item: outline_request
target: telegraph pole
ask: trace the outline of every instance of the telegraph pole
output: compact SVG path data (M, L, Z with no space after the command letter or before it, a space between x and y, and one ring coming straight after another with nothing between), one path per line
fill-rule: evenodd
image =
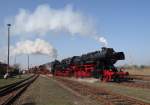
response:
M16 56L15 54L14 60L14 64L16 64Z
M29 53L28 56L28 71L29 69L29 62L30 64L29 59Z
M10 28L11 24L7 24L8 28L8 49L7 62L7 73L9 73L9 64L10 52Z

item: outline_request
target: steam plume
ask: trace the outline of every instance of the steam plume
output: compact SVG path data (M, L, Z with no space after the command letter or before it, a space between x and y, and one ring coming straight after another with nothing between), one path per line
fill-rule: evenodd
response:
M14 20L15 31L14 34L18 34L19 35L23 33L36 33L41 35L45 34L50 31L58 32L63 31L68 32L72 34L77 34L84 35L92 33L90 32L92 27L90 27L91 25L88 19L84 19L86 18L81 14L79 12L73 11L72 7L69 5L62 9L56 9L58 10L49 7L49 5L43 4L45 5L41 5L36 8L35 11L31 12L24 9L21 9L17 15L15 16L13 20Z
M108 45L107 40L103 37L101 37L95 36L95 40L96 40L102 44L102 46L107 47L108 47Z
M39 6L33 11L29 11L25 9L20 9L19 13L14 17L11 19L13 22L13 26L14 26L12 30L14 30L13 34L16 35L29 34L30 32L30 35L34 33L34 34L41 35L45 35L49 32L67 32L71 35L78 35L94 37L95 36L93 36L96 31L95 29L96 29L91 22L92 21L88 18L84 16L79 12L74 10L72 7L73 6L68 5L64 8L60 9L54 9L50 7L46 4L44 4ZM103 39L105 38L100 38L100 40L96 40L105 44L107 43L106 39L105 42Z
M25 40L27 41L22 41L17 43L16 46L11 48L12 52L12 55L28 54L38 54L47 55L53 58L56 58L57 57L57 53L56 49L54 49L52 45L51 46L48 42L44 42L46 41L39 39L34 40L36 41Z

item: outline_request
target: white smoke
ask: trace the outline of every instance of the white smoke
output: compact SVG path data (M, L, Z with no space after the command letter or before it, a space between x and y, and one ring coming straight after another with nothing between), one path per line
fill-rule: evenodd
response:
M96 36L94 37L95 39L96 40L102 44L102 46L107 47L108 47L108 43L106 39L104 37L100 37Z
M81 35L93 37L93 36L96 31L94 26L93 28L93 25L90 19L82 15L80 12L73 10L72 6L68 5L65 8L61 9L54 9L45 4L39 6L33 11L32 12L25 9L20 9L19 13L14 17L11 19L13 22L13 26L14 26L12 30L14 30L13 34L16 35L29 34L30 32L30 35L34 33L34 34L41 35L45 35L49 32L67 32L71 35ZM108 42L106 40L104 41L98 40L102 43Z
M28 40L19 42L15 45L17 46L12 46L11 49L12 54L11 52L12 55L29 54L36 54L47 55L53 58L56 58L57 57L57 53L56 49L54 49L52 45L45 41L40 39L36 39L35 41Z
M60 31L64 31L68 32L72 34L76 34L85 35L91 33L90 31L92 31L90 25L91 27L90 21L78 12L74 11L70 5L67 5L65 8L61 9L56 9L58 10L49 7L49 5L43 4L45 5L41 5L36 8L35 11L31 12L27 10L23 9L20 10L18 14L14 17L14 26L15 30L14 34L18 34L19 35L23 33L37 33L41 35L41 34L45 34L50 31L58 32Z

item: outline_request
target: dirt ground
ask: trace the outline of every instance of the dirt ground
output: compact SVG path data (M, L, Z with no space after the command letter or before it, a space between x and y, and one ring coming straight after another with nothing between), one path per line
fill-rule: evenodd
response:
M116 93L122 94L123 95L132 97L136 99L150 103L150 89L146 89L135 87L130 87L121 85L118 83L110 83L112 82L107 83L98 81L95 81L95 78L93 81L95 82L90 82L86 80L87 79L81 81L80 79L78 80L75 79L75 81L78 81L84 83L84 84L89 85L95 87L103 87L112 91Z
M85 97L80 96L75 94L64 87L60 85L54 80L52 78L50 79L41 76L24 92L21 96L13 105L100 105L100 103L94 102L92 100L88 99Z
M13 105L103 105L99 102L97 102L94 100L89 99L88 97L84 97L79 94L74 92L71 90L70 90L65 86L64 86L51 77L51 78L41 76L29 87ZM79 79L76 79L76 81L83 82L81 83L96 87L103 87L112 91L116 93L123 94L121 95L129 96L138 100L144 101L150 103L150 91L149 89L145 89L129 87L119 85L112 83L103 83L98 80L92 79L83 80ZM72 78L67 78L70 79L75 80Z
M127 71L131 74L136 75L149 75L150 77L150 68L145 68L147 69L129 69L125 70Z

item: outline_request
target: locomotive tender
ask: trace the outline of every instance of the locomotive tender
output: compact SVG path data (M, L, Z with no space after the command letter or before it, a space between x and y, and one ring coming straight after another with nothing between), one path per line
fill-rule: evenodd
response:
M69 77L73 76L79 78L90 77L99 78L103 81L118 81L127 80L128 78L129 73L127 72L123 72L122 70L118 70L114 65L118 60L124 60L125 58L125 56L123 52L115 52L113 48L110 48L102 47L102 49L101 51L97 51L81 55L82 56L75 56L61 60L61 61L56 60L52 62L51 63L51 73L55 76L60 76Z

